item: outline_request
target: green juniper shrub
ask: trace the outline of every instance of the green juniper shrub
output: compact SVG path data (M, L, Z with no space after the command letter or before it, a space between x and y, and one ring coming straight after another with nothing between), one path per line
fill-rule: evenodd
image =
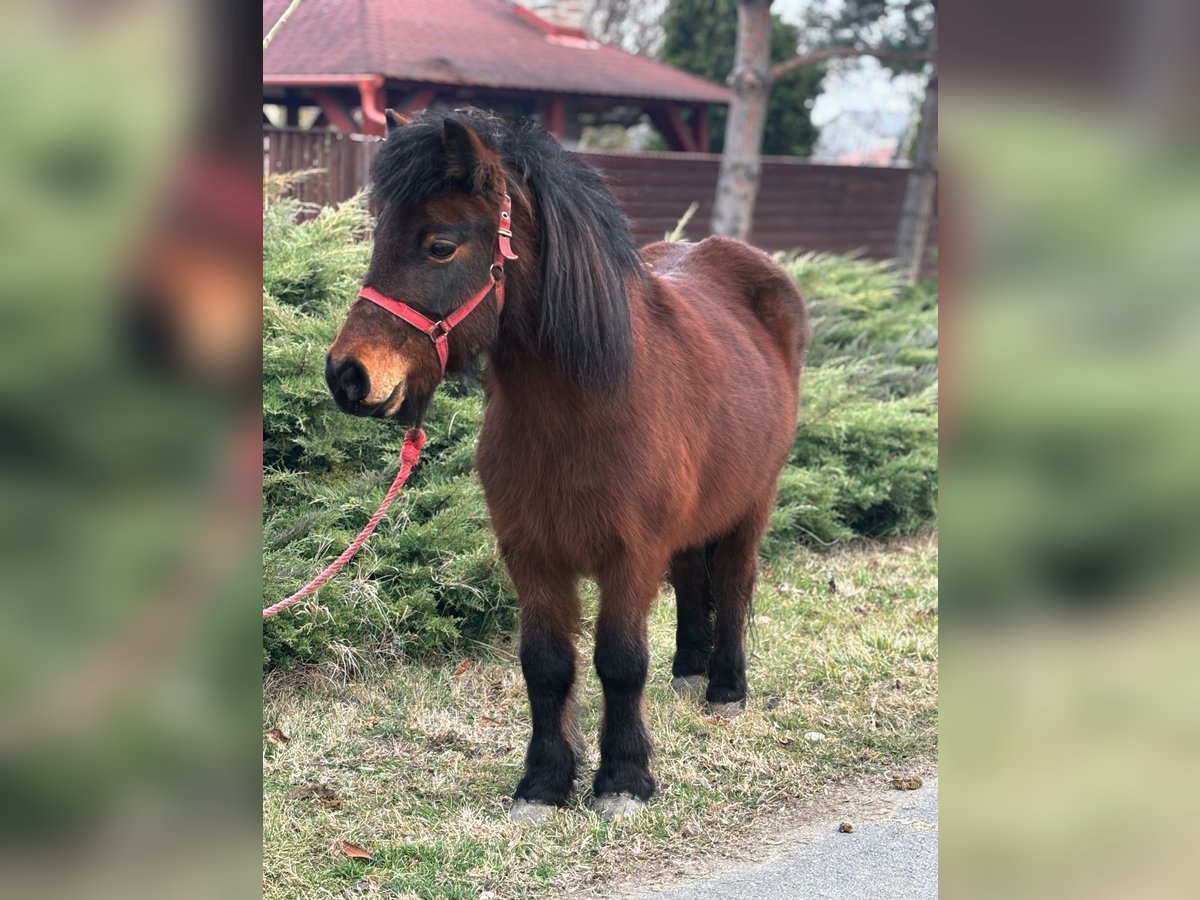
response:
M933 519L935 513L937 477L937 412L932 387L913 396L883 399L872 396L877 386L869 366L840 363L805 370L803 411L789 465L783 470L774 513L764 546L766 553L780 553L800 543L826 544L858 536L879 537L912 532Z
M868 364L870 371L869 395L890 398L919 393L936 383L938 362L937 280L930 279L909 287L899 287L887 263L825 254L805 254L779 259L808 301L813 337L806 365L813 369L841 360Z
M936 500L937 289L933 282L900 291L884 265L856 259L809 254L780 259L810 301L814 335L804 382L804 406L790 463L781 477L778 503L763 549L767 555L854 538L907 533L933 520ZM332 209L307 209L271 184L264 213L264 529L263 540L264 606L292 593L343 550L374 511L396 471L403 431L380 422L347 416L336 410L323 383L323 361L368 263L370 222L360 197ZM332 662L348 675L393 658L438 654L516 625L516 602L487 523L486 507L471 465L483 408L479 388L448 383L439 390L425 428L430 439L421 462L368 546L316 596L264 622L264 667Z

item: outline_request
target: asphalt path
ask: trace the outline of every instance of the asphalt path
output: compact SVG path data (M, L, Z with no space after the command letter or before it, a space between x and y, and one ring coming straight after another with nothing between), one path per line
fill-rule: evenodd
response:
M830 820L797 832L790 848L772 847L769 856L747 862L742 861L723 872L700 879L691 879L657 890L641 890L628 896L636 900L801 900L931 900L938 896L938 794L936 778L930 778L917 790L903 793L891 810L852 823L853 832L839 832L840 821Z

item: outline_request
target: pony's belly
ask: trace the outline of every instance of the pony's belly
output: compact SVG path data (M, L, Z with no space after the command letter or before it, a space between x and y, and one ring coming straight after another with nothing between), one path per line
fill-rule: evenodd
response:
M772 494L790 447L790 432L781 431L779 435L758 435L753 453L735 457L726 453L698 465L672 454L643 456L638 466L625 467L621 476L602 481L584 474L591 470L538 456L524 457L525 465L517 466L510 459L499 465L481 452L477 465L493 528L503 548L569 567L581 575L593 575L625 547L655 547L659 556L706 543L735 527L763 495Z
M783 404L784 408L774 417L780 424L771 429L747 424L741 433L750 436L740 445L724 442L720 451L705 454L703 469L698 473L692 493L694 503L678 509L675 516L676 530L672 551L703 545L727 533L768 498L773 499L780 473L790 454L794 431L784 424L794 421L795 404ZM735 417L732 413L724 419L729 422Z
M697 502L689 515L680 514L678 529L671 548L672 552L706 544L730 531L751 512L759 498L768 495L773 496L783 462L782 455L778 463L772 462L757 466L753 471L737 473L739 477L731 478L699 488Z
M567 567L581 575L593 575L630 548L655 549L652 555L666 557L673 552L707 543L730 530L749 513L755 498L773 490L780 466L769 464L752 472L745 470L724 473L727 477L708 484L677 482L652 496L641 494L635 498L611 487L548 490L545 484L509 482L501 488L485 489L493 528L506 554L512 552Z
M581 575L593 575L621 541L620 527L615 523L621 518L609 512L608 505L594 495L565 492L550 493L531 485L528 491L514 490L511 484L504 490L485 492L493 529L505 553L516 553L546 562L564 566Z
M729 531L774 492L779 472L790 451L795 421L796 390L781 379L768 394L773 402L749 408L738 402L707 409L703 403L647 403L651 414L625 420L599 435L582 427L568 439L534 420L516 422L501 403L493 403L484 422L476 462L494 530L506 554L516 552L590 576L625 552L647 551L665 560L673 552L709 542ZM761 373L756 380L769 383L773 373ZM712 421L723 423L719 433L711 427Z
M492 457L481 442L477 468L487 504L492 527L505 553L517 552L549 563L564 565L581 574L593 574L619 540L623 520L619 493L608 486L573 479L560 462L536 454Z

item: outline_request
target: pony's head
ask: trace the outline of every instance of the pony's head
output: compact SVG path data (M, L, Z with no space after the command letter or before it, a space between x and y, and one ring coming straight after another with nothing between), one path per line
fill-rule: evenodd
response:
M543 129L531 123L510 123L474 109L451 114L428 112L411 122L392 117L388 136L372 164L370 197L376 220L372 258L364 282L370 296L357 298L326 359L326 379L339 408L354 414L392 418L408 424L422 419L444 373L437 347L425 330L393 312L397 301L432 323L446 318L491 285L506 194L511 196L512 248L520 258L504 270L507 290L502 346L497 344L501 318L493 290L454 327L446 342L446 372L467 370L484 351L515 358L527 352L553 363L568 378L586 387L615 388L624 380L633 353L627 282L643 277L640 259L617 204L598 173L563 150Z
M371 206L376 219L373 255L363 284L379 294L397 300L432 321L442 320L492 281L491 269L497 238L497 222L505 188L503 166L472 129L453 119L445 119L438 128L424 123L392 129L372 168ZM369 299L361 296L353 305L326 359L326 379L337 405L346 412L411 421L422 417L443 374L436 346L428 334ZM498 318L494 297L488 296L454 329L447 342L449 370L462 369L494 340Z

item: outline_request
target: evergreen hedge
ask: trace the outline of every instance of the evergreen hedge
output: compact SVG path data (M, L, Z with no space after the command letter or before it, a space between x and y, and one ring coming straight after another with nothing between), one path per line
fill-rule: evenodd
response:
M937 317L935 282L900 291L883 265L850 258L810 255L783 260L809 301L815 335L804 380L802 415L790 464L781 477L778 503L764 547L767 556L863 536L899 535L921 527L935 516L937 469L936 437ZM370 221L360 198L321 211L306 209L273 186L264 211L264 606L294 591L347 545L374 510L396 471L401 432L379 422L346 416L334 408L323 382L323 360L369 260ZM312 600L264 622L265 667L332 661L349 674L383 658L434 654L516 625L516 603L487 524L486 507L471 464L483 407L479 390L447 383L439 391L426 427L430 440L421 464L366 548Z

